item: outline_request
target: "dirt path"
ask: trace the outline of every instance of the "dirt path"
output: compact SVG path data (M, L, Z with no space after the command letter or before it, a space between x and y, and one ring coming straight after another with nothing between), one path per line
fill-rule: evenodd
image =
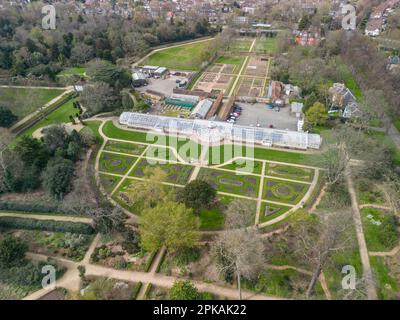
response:
M90 218L80 217L68 216L60 215L42 214L20 213L0 212L0 216L12 217L25 218L29 218L37 220L46 220L61 221L74 222L78 222L90 224L92 223L92 219Z
M162 262L162 260L166 252L166 248L164 247L160 250L159 250L151 265L151 266L148 272L155 275L157 272L157 270ZM137 295L136 300L144 300L145 298L145 294L150 283L144 283L141 287L141 288L138 294Z
M260 180L259 192L257 200L256 214L255 221L255 225L258 225L259 223L260 215L261 213L262 201L264 186L264 182L266 169L266 163L264 160L262 163L261 179Z
M383 257L389 256L391 257L396 255L400 250L400 244L398 245L390 251L384 252L374 252L370 251L369 254L370 256L374 256Z
M349 169L346 175L346 178L349 192L351 197L353 217L354 224L356 229L356 233L358 242L362 265L363 267L363 275L366 281L367 296L369 300L376 300L377 296L375 284L369 258L369 256L364 234L361 217L361 214L359 210L356 193L351 175Z
M363 205L359 205L359 209L368 208L372 208L386 210L391 210L393 209L389 207L384 205L370 204L361 204Z

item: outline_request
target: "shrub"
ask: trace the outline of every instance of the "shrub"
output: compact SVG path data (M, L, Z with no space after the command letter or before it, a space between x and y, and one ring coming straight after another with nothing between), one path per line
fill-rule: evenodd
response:
M189 281L175 281L174 285L171 288L169 292L169 298L172 300L198 300L202 298L202 296L198 291L196 287Z
M29 218L9 217L0 217L0 227L15 229L21 229L36 230L58 232L68 232L82 234L94 234L94 229L89 225L84 223L63 221L45 220L37 220Z
M7 266L16 265L20 264L23 260L26 252L28 248L27 244L22 241L21 239L10 236L6 236L3 240L0 241L0 266Z

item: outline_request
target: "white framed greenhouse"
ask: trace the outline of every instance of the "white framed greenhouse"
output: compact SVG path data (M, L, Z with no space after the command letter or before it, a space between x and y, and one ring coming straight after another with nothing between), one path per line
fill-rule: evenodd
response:
M242 126L220 121L214 121L194 119L185 119L154 115L130 112L123 112L120 116L119 123L128 127L150 130L167 133L180 134L188 136L197 136L199 140L217 141L225 139L225 140L238 141L270 146L291 148L298 149L319 149L322 142L320 135L294 131L265 128L258 127Z

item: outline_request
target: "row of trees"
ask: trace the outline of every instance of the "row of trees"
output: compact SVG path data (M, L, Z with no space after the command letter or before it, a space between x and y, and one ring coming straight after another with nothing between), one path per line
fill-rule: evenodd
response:
M11 75L31 76L40 78L44 77L54 80L56 73L66 66L73 66L77 64L83 64L95 58L103 59L113 62L125 57L141 57L150 47L169 42L191 39L195 37L209 34L211 30L207 20L195 13L191 13L191 19L183 20L174 19L168 22L163 19L157 20L150 17L143 7L137 6L134 16L130 19L116 15L105 18L100 15L85 15L76 11L74 3L55 3L57 15L57 29L49 31L43 30L41 26L42 17L41 8L45 5L41 0L29 3L23 9L18 6L9 6L5 3L0 20L0 69L9 70Z
M14 138L5 128L0 131L1 140L0 153L0 192L22 192L35 190L42 186L56 199L61 199L71 190L75 167L74 163L81 158L83 150L93 143L93 136L86 134L82 135L75 131L68 133L63 125L55 125L50 127L43 129L43 136L40 140L28 136L24 136L17 140L15 145L10 144Z

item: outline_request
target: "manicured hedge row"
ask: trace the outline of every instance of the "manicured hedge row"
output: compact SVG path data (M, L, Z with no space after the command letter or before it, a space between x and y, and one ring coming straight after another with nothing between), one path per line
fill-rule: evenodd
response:
M18 211L32 213L45 213L58 214L73 215L77 215L78 213L71 210L67 210L56 204L47 203L41 202L24 202L4 201L0 201L0 211Z
M145 266L144 271L147 272L149 271L152 264L158 252L159 251L153 251L150 255L149 259L147 261Z
M136 300L137 297L140 290L142 286L142 282L138 282L133 289L131 296L131 300Z
M71 99L76 96L76 92L72 92L67 94L66 94L59 100L58 100L51 105L47 107L46 108L43 112L40 112L34 115L33 117L17 126L12 128L12 132L15 134L20 135L38 122L43 119L49 114L64 104Z
M66 232L82 234L93 234L95 231L91 225L83 223L75 222L62 221L46 220L38 220L29 218L9 217L0 217L0 227L16 229L41 230L55 232Z

